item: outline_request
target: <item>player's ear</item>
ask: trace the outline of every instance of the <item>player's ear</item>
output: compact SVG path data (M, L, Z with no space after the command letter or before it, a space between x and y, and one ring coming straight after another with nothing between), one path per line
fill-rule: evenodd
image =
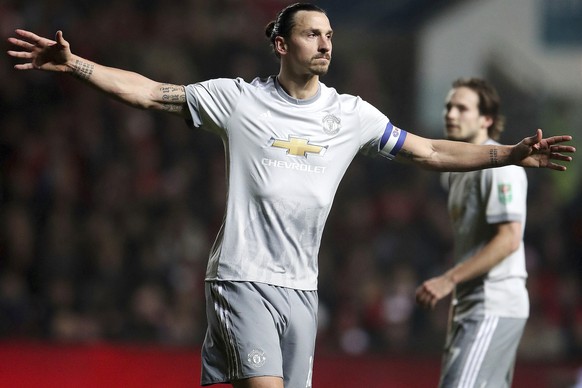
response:
M485 128L489 128L493 123L493 119L491 116L485 115L481 115L482 126Z
M287 53L288 49L287 43L286 43L284 38L281 36L277 36L276 38L275 36L274 47L276 52L280 55L284 55Z

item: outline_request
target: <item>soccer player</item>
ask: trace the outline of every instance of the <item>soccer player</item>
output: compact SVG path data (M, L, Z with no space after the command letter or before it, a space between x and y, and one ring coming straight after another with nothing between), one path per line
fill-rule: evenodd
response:
M206 291L208 328L202 351L202 385L228 382L236 387L303 388L311 386L317 315L317 257L324 226L340 181L355 155L360 152L413 163L425 168L441 171L478 169L509 164L565 170L557 161L571 161L564 153L574 151L574 147L558 144L572 139L569 135L542 139L541 129L515 146L477 145L419 137L398 128L382 113L361 98L340 94L320 81L331 63L333 31L325 12L312 4L293 4L281 10L265 31L280 64L278 75L246 82L241 79L215 79L184 86L157 82L135 73L101 65L73 54L61 31L57 32L54 41L23 30L16 30L17 36L8 40L20 50L7 52L13 57L25 59L16 69L39 69L70 74L108 95L134 107L167 112L183 118L193 128L203 128L220 136L225 146L228 192L224 221L210 254L206 276Z
M454 231L454 266L443 274L426 281L417 289L416 298L421 306L433 308L439 301L453 292L448 331L440 379L440 387L511 387L516 351L529 314L529 301L526 286L526 270L523 237L526 219L527 178L524 168L513 165L468 172L449 173L449 193L448 208ZM499 111L500 99L494 87L484 80L476 78L455 80L446 99L444 115L446 137L451 140L476 144L499 145L498 140L504 128L504 119Z

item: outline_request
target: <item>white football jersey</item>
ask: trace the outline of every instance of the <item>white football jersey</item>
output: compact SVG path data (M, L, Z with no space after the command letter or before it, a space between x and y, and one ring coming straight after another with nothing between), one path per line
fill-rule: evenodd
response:
M387 117L371 105L358 97L340 94L320 82L316 96L305 100L298 100L288 95L277 82L276 77L264 79L255 78L250 84L241 79L216 79L186 86L187 103L192 117L192 124L218 134L224 141L228 190L224 220L210 255L206 276L207 280L252 281L305 290L317 290L317 257L324 226L340 181L350 163L358 152L394 157L406 137L406 132L392 126Z
M502 167L462 173L449 173L450 188L448 205L454 233L454 261L458 263L468 259L481 249L492 237L495 231L495 224L511 221L519 221L522 226L522 241L518 249L494 267L484 276L457 285L454 300L456 315L461 316L468 314L491 314L499 316L520 318L527 317L529 313L529 304L525 281L527 277L523 238L526 221L527 177L524 168L511 165ZM498 144L491 139L485 144Z

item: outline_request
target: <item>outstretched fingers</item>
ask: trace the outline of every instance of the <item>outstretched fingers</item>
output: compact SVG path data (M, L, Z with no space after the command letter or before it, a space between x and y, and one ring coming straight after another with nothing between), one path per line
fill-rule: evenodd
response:
M8 42L13 45L23 49L25 51L8 50L7 54L12 57L22 59L26 59L31 60L33 57L33 53L35 46L28 42L16 38L8 38ZM13 68L20 70L28 70L33 68L32 63L15 64Z
M14 69L21 70L30 70L34 69L34 67L32 63L25 63L23 64L18 64L14 65Z
M35 44L36 46L43 45L53 44L56 43L55 41L39 36L32 32L26 30L20 29L16 29L15 32L22 37Z
M572 146L568 145L559 144L559 143L571 141L573 136L565 135L559 136L554 136L544 139L545 145L540 148L547 150L545 152L549 152L549 159L546 167L556 170L562 171L567 170L565 166L558 165L552 162L552 160L556 161L560 161L569 162L573 160L572 156L566 155L564 153L576 153L576 148Z
M567 167L556 163L551 162L547 162L549 163L544 167L557 171L566 171L567 169Z
M7 54L12 57L22 59L27 59L29 60L33 58L32 50L34 50L34 46L28 42L23 41L19 39L13 38L9 38L8 41L15 46L23 48L25 51L8 50ZM32 63L25 63L23 64L18 64L14 65L14 68L20 70L25 70L32 69L33 67Z
M574 147L568 146L551 146L551 152L549 156L550 158L547 163L546 167L554 170L561 171L566 171L567 167L553 162L558 161L569 162L573 160L572 156L562 154L561 152L573 152L575 151Z
M30 40L39 40L40 38L39 36L30 31L22 29L16 29L15 32L19 35L23 37L27 38Z
M572 140L572 136L568 135L561 135L559 136L553 136L546 139L545 139L549 145L570 141Z
M24 59L32 58L32 54L31 52L23 51L18 51L10 50L6 52L10 55L10 56L18 58L26 58Z
M31 51L35 48L35 46L29 42L19 39L11 37L9 37L7 41L13 45L20 47L26 50Z
M570 153L574 153L576 152L576 148L574 146L562 145L555 145L550 147L550 151L553 153L560 153L565 152Z
M7 39L10 43L23 49L31 52L37 49L41 49L46 47L57 43L56 41L39 36L29 31L24 30L20 29L16 29L15 32L21 38L15 37L11 37Z

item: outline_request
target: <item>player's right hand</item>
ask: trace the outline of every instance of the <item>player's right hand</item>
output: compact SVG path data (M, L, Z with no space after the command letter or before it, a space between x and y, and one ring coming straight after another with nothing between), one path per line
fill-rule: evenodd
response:
M21 29L14 30L19 37L12 37L8 38L8 42L20 48L18 51L12 50L7 51L8 55L13 57L29 60L25 63L16 64L14 68L20 70L40 69L41 70L65 72L72 70L66 64L71 60L72 56L69 43L63 37L62 31L57 32L54 40L41 37L29 31Z

